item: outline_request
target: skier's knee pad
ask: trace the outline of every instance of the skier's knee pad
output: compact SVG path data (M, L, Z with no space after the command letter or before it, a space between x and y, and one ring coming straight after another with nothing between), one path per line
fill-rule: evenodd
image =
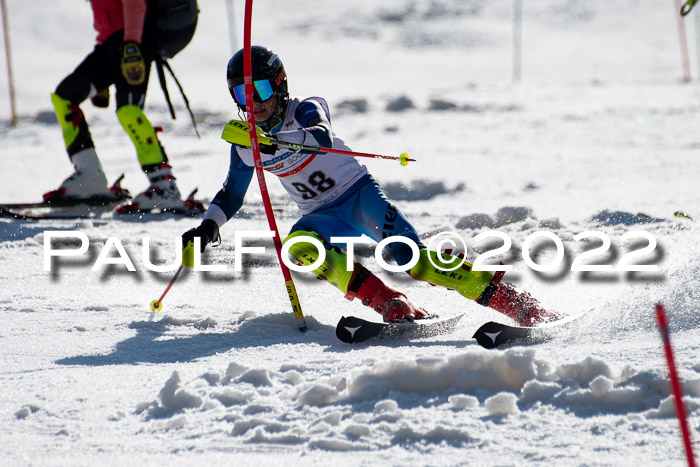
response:
M158 141L154 128L140 107L133 105L128 105L118 108L116 112L118 119L124 129L131 139L136 149L139 162L143 166L155 164L159 164L166 161L164 153Z
M326 280L344 293L347 293L348 287L353 274L353 270L348 270L347 265L347 256L338 248L331 245L326 241L316 232L299 230L292 233L284 239L284 244L295 238L308 237L318 240L322 245L323 250L325 253L325 258L321 265L317 264L313 272L318 278ZM319 248L314 244L308 241L298 241L289 247L289 253L300 265L307 266L317 263L320 253Z
M436 252L421 248L419 261L409 272L413 278L455 290L468 299L477 299L492 280L493 275L485 271L471 271L471 264L456 257L444 254L440 255ZM458 261L463 261L462 265L456 268Z

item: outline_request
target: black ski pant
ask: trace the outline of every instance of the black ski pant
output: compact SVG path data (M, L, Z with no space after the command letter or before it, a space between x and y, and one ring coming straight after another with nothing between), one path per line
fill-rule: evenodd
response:
M146 75L143 83L135 86L128 84L122 73L121 68L123 30L115 33L102 43L96 45L93 51L85 57L75 70L62 81L55 90L56 95L71 102L71 113L66 117L77 123L79 127L78 137L67 147L69 156L89 147L94 147L87 123L79 105L89 97L91 92L99 92L105 90L114 84L115 90L116 110L126 105L135 105L143 109L148 86L151 64L154 59L153 49L148 43L144 44L141 49L144 57Z

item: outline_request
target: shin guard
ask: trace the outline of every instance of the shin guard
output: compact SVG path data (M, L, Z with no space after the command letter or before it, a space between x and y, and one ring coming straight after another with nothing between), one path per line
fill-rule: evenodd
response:
M151 123L143 112L140 107L133 105L127 105L119 108L116 113L119 121L124 129L131 139L136 149L139 162L143 166L151 166L155 164L160 164L167 161L165 154L157 138L156 133Z
M426 311L412 304L403 293L397 291L388 286L375 275L356 262L351 272L347 266L347 256L339 249L329 244L315 232L298 231L291 234L286 238L285 242L292 238L304 236L316 238L324 245L326 256L325 261L313 271L319 279L326 280L344 293L346 298L350 300L357 298L365 305L382 314L385 321L393 321L403 319L420 319L429 315ZM302 265L310 265L316 262L318 258L318 249L309 242L297 242L289 248L289 253Z
M410 271L410 275L415 279L425 281L435 285L442 286L456 291L466 298L471 299L476 299L482 293L492 280L493 276L491 273L484 271L471 271L471 264L458 257L450 256L447 260L441 259L437 252L421 249L419 261ZM450 271L454 266L456 260L462 261L462 265L456 269Z
M321 242L325 250L326 257L323 263L315 268L313 272L319 279L326 280L344 293L347 293L348 285L354 272L347 269L347 256L336 247L334 247L327 242L315 232L301 231L301 230L292 233L284 239L285 243L293 238L304 237L311 237ZM314 264L319 257L319 251L312 243L300 241L290 246L289 253L300 265L307 266Z
M486 271L472 271L470 263L464 261L460 268L450 271L442 270L453 267L455 257L448 258L447 262L439 257L438 253L424 249L420 251L420 260L410 271L412 278L423 280L435 285L439 285L456 291L466 298L471 299L482 305L493 309L509 317L520 325L529 326L548 321L553 321L561 317L556 312L545 310L537 300L526 292L519 292L510 284L499 283L504 273L492 274Z
M58 122L61 128L66 150L71 157L75 154L80 152L88 148L93 148L94 144L83 112L80 108L78 104L74 104L55 93L51 93L51 99Z

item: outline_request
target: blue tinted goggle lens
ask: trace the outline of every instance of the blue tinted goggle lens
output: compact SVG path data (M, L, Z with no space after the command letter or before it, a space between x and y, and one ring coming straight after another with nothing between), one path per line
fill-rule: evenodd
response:
M263 80L257 80L253 82L254 86L254 99L260 102L264 102L270 99L274 93L271 83L267 78ZM237 103L245 107L245 96L244 83L233 87L234 96Z

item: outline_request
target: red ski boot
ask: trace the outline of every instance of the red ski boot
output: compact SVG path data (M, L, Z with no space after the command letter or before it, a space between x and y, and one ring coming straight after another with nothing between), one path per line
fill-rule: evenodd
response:
M350 300L356 297L360 299L364 305L369 307L383 315L384 322L403 320L412 320L430 317L428 312L410 302L404 294L391 288L385 284L376 276L362 266L356 264L356 269L355 273L350 281L346 297Z
M540 302L526 292L520 292L508 283L497 283L495 284L490 284L487 288L476 301L480 304L493 309L511 318L521 326L532 326L547 322L555 321L563 317L554 311L543 309Z

